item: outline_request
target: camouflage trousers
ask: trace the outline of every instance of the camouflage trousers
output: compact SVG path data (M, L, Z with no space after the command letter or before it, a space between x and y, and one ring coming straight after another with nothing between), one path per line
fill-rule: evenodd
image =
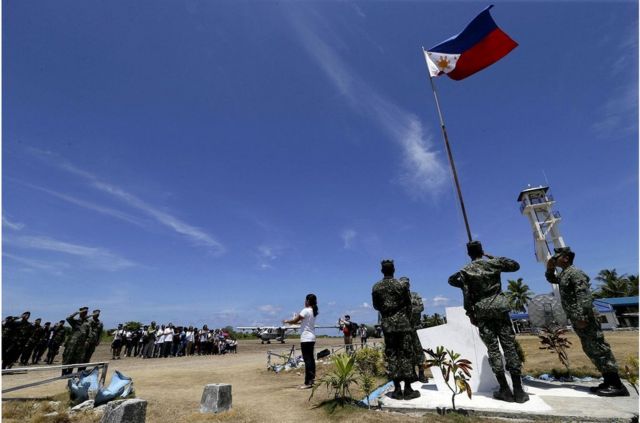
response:
M505 368L508 372L518 374L521 372L521 362L517 351L515 337L508 312L504 313L489 319L478 319L477 325L479 330L479 334L488 351L488 360L494 374L503 373ZM502 353L501 355L500 346L504 352L506 366L503 366Z
M416 331L413 331L412 334L413 343L414 357L414 366L422 366L425 360L425 354Z
M588 319L588 325L583 329L578 329L574 324L574 330L580 339L583 350L598 370L602 373L618 372L618 365L609 345L604 338L600 324L592 314Z
M385 353L387 364L387 372L390 379L395 380L411 380L415 379L415 373L414 369L415 361L415 347L414 338L411 334L416 332L384 332L385 346Z

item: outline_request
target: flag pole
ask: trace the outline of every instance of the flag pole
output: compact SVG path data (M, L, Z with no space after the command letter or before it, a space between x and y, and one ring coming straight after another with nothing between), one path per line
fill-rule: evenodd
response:
M456 169L451 150L446 129L443 118L435 85L429 69L427 69L431 86L434 96L443 136L448 157L450 166L453 176L462 213L469 242L471 242L472 238L467 215L458 178ZM423 54L425 53L424 46L423 48Z

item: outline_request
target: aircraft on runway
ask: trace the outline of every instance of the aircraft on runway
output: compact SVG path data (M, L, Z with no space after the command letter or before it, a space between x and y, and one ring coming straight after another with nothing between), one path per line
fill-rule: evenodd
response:
M270 344L272 339L281 343L285 343L286 333L290 331L297 332L301 325L282 325L280 326L249 326L237 327L237 329L242 331L249 330L257 337L261 340L261 344L265 343ZM336 326L315 326L315 328L339 328Z

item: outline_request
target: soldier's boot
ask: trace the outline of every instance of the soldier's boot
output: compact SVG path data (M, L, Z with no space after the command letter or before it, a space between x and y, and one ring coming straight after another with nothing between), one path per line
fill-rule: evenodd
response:
M529 400L529 396L523 389L521 375L518 373L513 373L511 374L513 389L513 395L515 402L519 403L523 403Z
M604 381L597 386L593 386L588 389L592 393L597 393L599 390L604 389L610 386L610 378L607 374L603 374L603 377Z
M401 386L399 380L393 380L394 386L394 390L391 395L391 398L395 399L400 400L404 399L404 397Z
M507 382L504 372L496 373L496 377L499 383L500 387L499 391L493 391L493 398L499 400L507 402L513 402L514 398L510 388Z
M417 398L421 396L419 391L413 390L411 386L411 380L407 379L403 382L405 382L404 394L404 398L405 400L409 400Z
M428 383L429 379L425 375L424 370L421 365L419 368L418 375L418 381L420 381L422 383Z
M595 393L599 396L608 397L629 396L629 392L620 379L618 373L612 373L614 372L602 374L605 379L605 384L608 380L609 385L600 389Z

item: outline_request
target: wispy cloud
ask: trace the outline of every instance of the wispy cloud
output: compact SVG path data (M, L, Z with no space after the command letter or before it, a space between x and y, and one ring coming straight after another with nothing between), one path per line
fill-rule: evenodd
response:
M22 183L29 187L46 193L50 195L75 205L107 215L139 226L143 226L143 223L137 218L128 214L112 208L102 206L94 203L79 199L75 197L42 187L26 183Z
M257 252L258 266L262 269L269 269L273 268L273 263L281 257L283 251L283 247L272 245L261 245L257 247Z
M111 271L115 271L131 267L136 264L129 260L102 248L80 245L57 240L48 237L34 236L21 236L19 237L5 238L5 242L11 245L19 248L41 250L64 254L82 258L89 264L102 269Z
M318 28L317 16L306 13L308 9L295 8L289 19L307 52L323 71L339 92L345 96L354 110L364 114L379 125L391 138L402 147L404 171L398 178L413 198L422 198L427 194L431 196L441 191L447 178L447 173L437 153L431 149L431 136L424 128L416 115L401 108L387 99L364 81L345 63L328 42L319 35L328 33L327 28L323 31Z
M442 307L447 306L451 303L451 299L447 297L441 295L437 295L432 298L433 299L424 298L423 301L428 307Z
M110 196L123 202L129 206L138 210L154 218L157 223L169 228L192 241L194 244L206 247L216 256L222 255L226 249L219 241L201 229L187 223L170 214L155 207L136 196L116 186L99 179L98 177L89 172L79 168L67 161L59 158L54 154L49 152L34 149L30 149L33 153L47 160L62 169L83 179L93 187Z
M25 225L21 223L11 221L3 215L2 218L2 222L3 226L16 231L19 231L23 229Z
M343 243L343 248L346 249L351 249L353 245L353 243L356 237L357 233L355 230L351 229L346 229L342 231L341 236Z
M269 304L265 304L267 305L262 305L258 307L258 310L263 313L271 317L275 316L281 312L282 311L282 307Z
M2 256L15 261L21 264L33 269L42 270L53 273L57 274L61 274L63 269L70 267L70 265L66 263L55 262L51 262L22 257L11 254L4 252Z
M631 134L638 126L638 78L637 74L638 54L638 41L637 28L635 24L624 39L618 40L608 39L608 45L601 50L613 52L617 59L609 64L609 78L613 81L619 81L618 86L610 91L609 97L596 112L598 116L591 126L599 136L610 136L613 131ZM636 68L636 72L629 71Z
M364 302L361 307L367 309L371 309L372 307L369 303L365 302Z

